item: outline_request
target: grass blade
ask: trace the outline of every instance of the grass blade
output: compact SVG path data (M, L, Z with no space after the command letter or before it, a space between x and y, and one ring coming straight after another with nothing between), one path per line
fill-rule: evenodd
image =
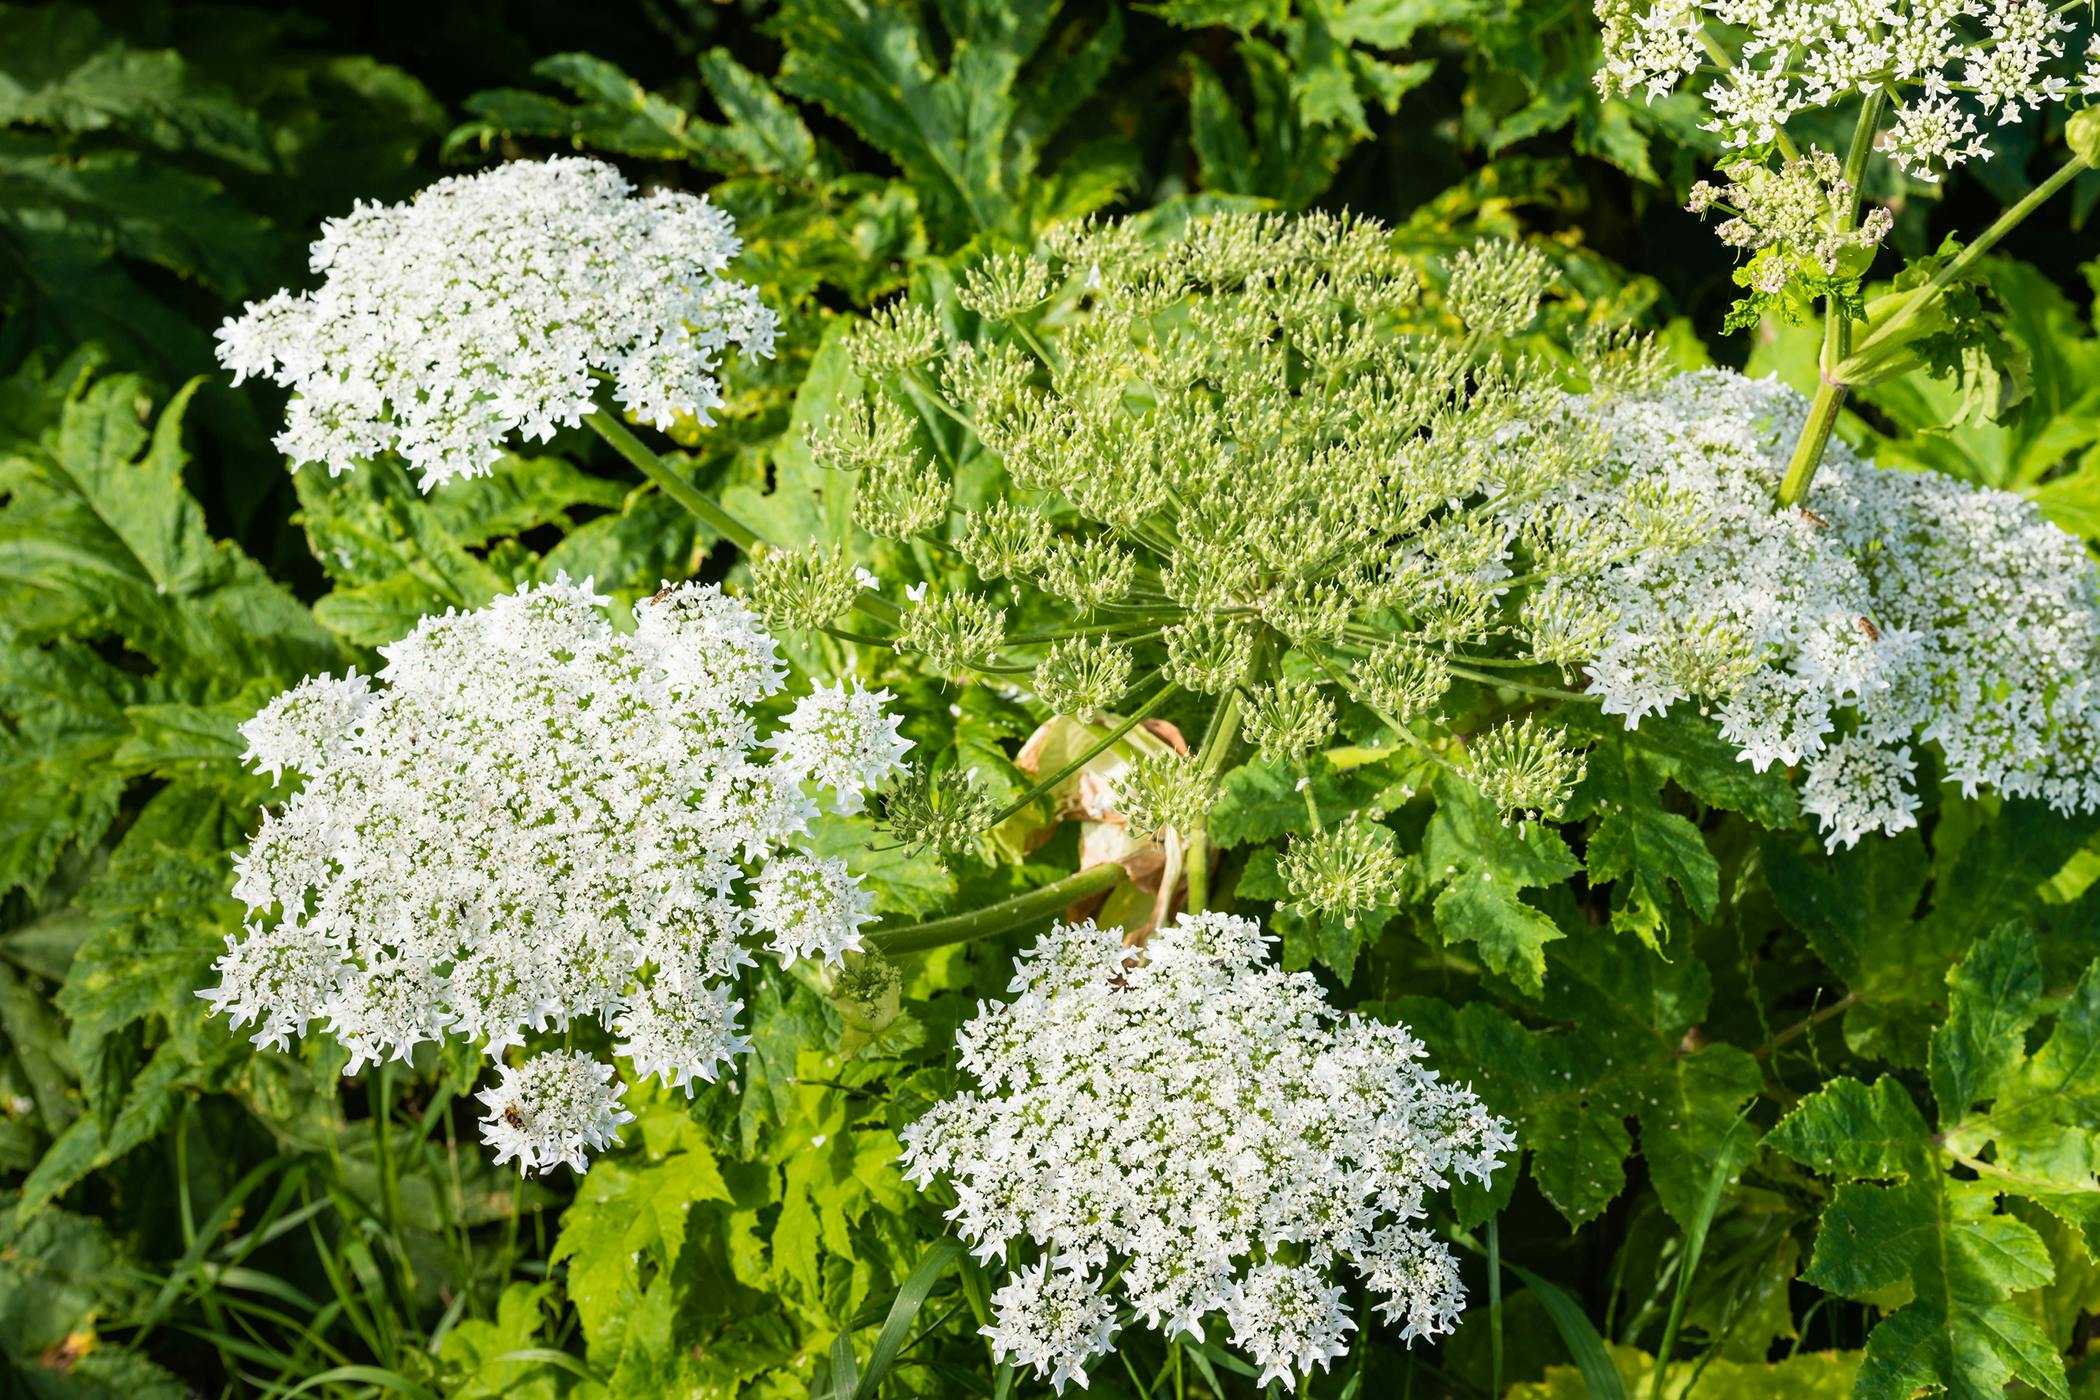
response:
M490 1358L477 1367L477 1371L499 1363L514 1362L529 1362L553 1367L567 1372L595 1385L604 1386L608 1384L607 1379L578 1358L564 1351L545 1347L531 1347L509 1351Z
M1520 1266L1504 1261L1503 1267L1520 1280L1532 1291L1560 1334L1583 1380L1590 1400L1627 1400L1624 1385L1600 1335L1578 1305L1561 1289Z
M1502 1280L1499 1241L1499 1212L1488 1219L1486 1230L1486 1244L1489 1290L1489 1310L1491 1361L1491 1394L1498 1398L1503 1394L1504 1348Z
M852 1348L850 1331L842 1330L835 1336L830 1355L830 1375L827 1389L831 1400L849 1400L857 1393L859 1386L856 1360Z
M965 1252L962 1243L951 1237L944 1237L934 1243L902 1285L878 1336L866 1370L850 1392L852 1400L871 1400L904 1344L910 1328L939 1278ZM852 1365L849 1345L841 1333L841 1340L846 1346L848 1368ZM835 1361L834 1378L840 1375Z
M394 1371L370 1365L353 1365L333 1368L310 1377L285 1393L286 1397L333 1382L356 1382L375 1386L417 1400L442 1400L436 1394Z
M1665 1380L1680 1327L1691 1283L1729 1176L1736 1136L1745 1126L1747 1107L1737 1117L1722 1140L1699 1203L1687 1230L1672 1302L1662 1337L1655 1356L1655 1371L1649 1392L1650 1400L1662 1400Z

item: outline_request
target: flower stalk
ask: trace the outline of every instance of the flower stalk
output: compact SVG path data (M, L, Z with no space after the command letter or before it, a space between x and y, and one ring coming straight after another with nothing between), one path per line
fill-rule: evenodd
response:
M2088 109L2074 117L2068 133L2073 153L2056 171L2003 213L1947 263L1920 289L1884 295L1869 310L1869 332L1855 347L1850 323L1835 303L1826 299L1825 336L1817 392L1779 489L1778 502L1785 509L1804 503L1850 390L1903 376L1920 366L1919 341L1946 326L1946 296L1994 246L2041 206L2092 165L2100 150L2100 109ZM1857 218L1859 178L1871 140L1871 123L1880 105L1872 96L1862 112L1844 172L1853 189L1848 211L1840 211L1841 229Z
M1225 761L1238 737L1242 720L1242 690L1236 686L1223 697L1210 722L1197 761L1203 772L1213 778L1221 772ZM1210 859L1211 847L1208 836L1208 812L1199 829L1186 833L1185 870L1187 885L1187 909L1192 915L1204 912L1208 904L1211 867ZM1248 681L1257 680L1261 663L1258 657L1249 670Z
M1106 861L1024 894L975 910L867 934L866 945L888 956L922 952L1010 932L1055 915L1073 903L1110 891L1128 877L1122 865Z
M1851 319L1834 295L1824 300L1824 339L1819 365L1819 383L1808 417L1782 480L1778 501L1783 508L1793 508L1805 500L1849 392L1849 383L1832 375L1851 349ZM1835 213L1835 232L1840 236L1851 231L1858 221L1866 162L1885 97L1879 89L1865 95L1842 170L1847 194Z

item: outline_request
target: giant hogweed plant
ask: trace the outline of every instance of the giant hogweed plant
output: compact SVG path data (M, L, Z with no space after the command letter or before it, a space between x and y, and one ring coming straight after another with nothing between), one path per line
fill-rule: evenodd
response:
M633 635L615 633L590 588L561 577L473 612L429 619L383 651L379 688L355 674L309 678L243 725L251 762L308 779L239 859L235 891L254 918L215 965L222 981L199 994L276 1049L317 1023L350 1054L347 1071L454 1037L477 1043L497 1064L482 1139L529 1173L563 1163L579 1171L632 1120L613 1064L568 1047L579 1022L597 1019L633 1075L690 1091L749 1050L734 992L747 934L771 935L774 953L840 964L862 950L873 907L844 860L796 850L817 812L805 790L828 786L848 814L910 747L883 708L888 692L816 686L756 758L754 706L782 688L783 671L751 615L709 586L669 584L636 607ZM659 428L717 405L719 350L769 351L773 321L746 287L720 275L737 250L726 216L689 195L637 198L609 167L559 158L440 183L410 205L364 208L326 228L312 259L322 285L255 304L221 330L221 358L239 374L271 374L297 390L279 446L339 473L388 448L422 471L427 486L488 474L512 433L541 435L585 419L717 528L750 533L647 455L596 397L592 379ZM1509 1143L1501 1123L1408 1066L1424 1049L1399 1031L1288 1042L1292 1023L1333 1020L1314 981L1274 973L1233 994L1282 1018L1248 1043L1284 1052L1273 1068L1352 1084L1362 1179L1243 1197L1245 1183L1219 1180L1198 1195L1196 1240L1139 1228L1140 1211L1097 1238L1026 1229L1045 1260L998 1295L994 1347L1062 1383L1104 1347L1114 1315L1088 1275L1117 1255L1146 1285L1134 1303L1176 1334L1221 1309L1270 1379L1328 1366L1354 1322L1323 1270L1346 1259L1384 1294L1410 1336L1451 1330L1463 1295L1449 1251L1412 1226L1427 1193L1467 1176L1486 1182ZM1162 945L1256 968L1266 940L1251 920L1181 927ZM1165 978L1173 963L1081 957L1062 998ZM1285 1123L1266 1109L1239 1154L1281 1156L1334 1140L1332 1122ZM839 580L769 567L760 591L835 594ZM1186 781L1159 780L1160 828L1191 831ZM1003 1251L1015 1205L1009 1184L974 1229ZM1276 228L1224 220L1227 256ZM1029 1089L1040 1074L988 1067L987 1085ZM1174 1151L1200 1154L1213 1123L1175 1132ZM1102 940L1068 928L1072 951L1041 945L1050 966ZM1522 261L1486 267L1490 281L1538 277ZM955 644L940 658L959 666L993 646ZM905 929L887 947L929 947L932 931ZM1052 1172L1067 1170L1060 1133L1042 1148ZM920 1160L928 1176L949 1170L948 1148ZM1064 1113L1039 1103L1022 1116L1039 1127ZM1293 223L1314 238L1350 228Z
M727 345L764 352L771 318L725 271L737 251L725 219L681 195L637 200L604 168L571 161L504 169L343 221L318 246L319 288L259 306L222 337L228 364L299 386L286 447L356 474L390 448L452 486L522 469L499 450L512 434L586 422L676 504L748 551L753 606L853 652L815 650L923 689L935 676L1083 726L1089 737L1038 789L998 799L952 768L897 779L878 802L892 836L959 855L1124 743L1115 815L1166 850L1160 894L1197 912L1121 931L1070 923L976 984L1015 998L981 1006L955 1048L976 1089L955 1093L940 1041L893 1044L910 1090L795 1041L828 1027L745 967L750 932L787 961L824 959L839 1016L877 1039L898 1025L899 975L857 952L918 953L1016 928L1121 880L1107 865L920 926L875 926L849 865L878 855L868 827L813 819L820 791L848 816L904 749L879 692L814 682L759 758L753 746L783 676L757 620L709 586L671 583L637 606L631 635L558 575L477 611L422 622L379 679L307 680L246 726L253 758L308 778L251 846L236 890L260 918L227 946L210 998L278 1044L314 1020L360 1060L439 1041L537 1049L482 1094L486 1140L527 1167L582 1163L634 1123L651 1166L594 1170L556 1251L600 1377L717 1384L794 1372L812 1327L836 1334L820 1383L851 1394L870 1258L895 1273L906 1318L957 1250L938 1243L910 1278L900 1238L938 1212L1011 1278L964 1267L960 1292L994 1358L1073 1380L1141 1319L1217 1389L1219 1316L1260 1384L1331 1367L1373 1303L1410 1339L1450 1331L1466 1296L1453 1249L1485 1240L1492 1288L1515 1147L1543 1199L1580 1224L1620 1193L1635 1118L1661 1210L1687 1240L1666 1322L1634 1325L1667 1364L1687 1324L1724 1347L1755 1265L1705 1320L1685 1310L1696 1263L1733 1173L1781 1195L1856 1176L1833 1195L1808 1279L1846 1297L1914 1300L1865 1333L1863 1393L2019 1377L2062 1394L2056 1342L2011 1297L2055 1283L2049 1239L2000 1204L2018 1196L2079 1227L2091 1171L2047 1150L2087 1016L2076 998L2031 1059L2007 1049L2041 1014L2036 984L2084 961L2036 897L2090 824L2032 815L2092 811L2093 567L2012 497L1843 463L1815 514L1770 509L1802 402L1719 372L1678 377L1623 332L1585 337L1566 377L1505 354L1545 290L1536 256L1490 245L1450 261L1430 302L1374 223L1222 215L1158 237L1133 224L1086 225L968 263L951 289L883 309L848 344L861 385L817 425L811 444L868 537L782 550L644 445L612 402L661 427L716 407ZM1701 826L1656 795L1672 780L1741 847L1730 811L1771 828L1769 890L1851 992L1749 1049L1710 1041L1721 873ZM1932 1069L1941 1131L1877 1085L1878 1154L1834 1148L1823 1118L1860 1114L1842 1083L1800 1108L1768 1145L1821 1175L1804 1188L1740 1124L1781 1050L1840 1013L1850 1054ZM686 1207L751 1238L773 1205L769 1261L706 1245L736 1290L795 1283L796 1328L739 1312L731 1347L687 1347ZM1322 919L1316 952L1345 986L1360 961L1393 991L1425 967L1474 978L1480 997L1332 1010L1326 986L1268 966L1259 908ZM705 1123L762 1135L782 1096L822 1104L806 1150L851 1127L850 1169L823 1186L813 1156L759 1187L716 1171ZM456 1353L518 1366L541 1294L524 1291ZM1783 830L1805 808L1834 847L1895 863L1869 882L1794 849ZM656 1091L627 1106L597 1050L676 1087L701 1088L697 1119ZM1977 824L1921 773L2012 798L2002 826ZM1938 908L1917 913L1918 819L1932 819ZM1138 748L1138 724L1173 707L1199 742ZM1900 1226L1900 1249L1848 1251L1856 1220ZM1479 1094L1438 1083L1397 1014ZM2007 1022L1982 1026L1976 987L2004 984ZM1981 918L2032 919L1969 956ZM1558 886L1579 870L1612 891L1607 908ZM1404 906L1428 956L1380 935ZM1946 580L1987 585L1995 608L1979 619ZM1750 1324L1765 1344L1796 1329L1785 1307ZM890 1194L900 1153L925 1200ZM911 983L937 1004L955 965ZM742 1036L736 991L764 1018Z

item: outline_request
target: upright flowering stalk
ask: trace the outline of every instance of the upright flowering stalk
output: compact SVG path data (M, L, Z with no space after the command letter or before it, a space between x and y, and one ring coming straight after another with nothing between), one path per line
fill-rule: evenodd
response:
M1010 1002L987 1004L957 1037L961 1068L977 1086L937 1105L903 1133L908 1178L953 1191L950 1218L981 1259L1002 1258L1011 1270L984 1331L999 1354L1063 1386L1109 1349L1123 1308L1165 1335L1201 1338L1219 1322L1261 1369L1259 1384L1305 1376L1344 1354L1357 1323L1343 1297L1359 1279L1404 1341L1450 1332L1466 1296L1449 1249L1425 1226L1432 1194L1463 1178L1486 1183L1514 1145L1507 1123L1487 1112L1470 1090L1441 1081L1406 1028L1335 1014L1314 978L1268 965L1268 938L1252 920L1214 913L1179 919L1136 953L1093 923L1057 926L1017 961Z
M1841 444L1831 447L1814 508L1773 511L1770 498L1809 407L1788 388L1722 371L1696 371L1650 393L1569 399L1566 410L1604 433L1607 447L1595 472L1567 483L1528 526L1550 536L1572 531L1623 560L1598 574L1560 584L1566 607L1605 622L1584 665L1604 710L1629 724L1689 701L1716 715L1721 733L1753 767L1803 767L1802 801L1835 849L1873 831L1892 834L1916 823L1916 746L1937 745L1944 775L1972 796L1980 789L2043 799L2065 814L2100 809L2100 574L2082 546L2022 498L1929 473L1874 469ZM1680 550L1626 554L1615 524L1588 506L1661 486L1711 522L1700 542Z
M897 767L905 749L882 693L821 686L798 702L777 734L760 744L753 708L784 685L774 642L743 607L710 585L675 585L637 606L632 633L615 632L597 595L564 579L501 598L481 611L430 618L389 648L380 676L313 677L272 702L242 728L255 766L306 778L238 860L235 893L254 917L217 962L220 984L199 994L253 1032L257 1046L282 1047L316 1022L350 1052L349 1072L451 1035L477 1043L492 1057L583 1018L600 1022L637 1073L689 1091L744 1049L734 979L756 941L787 963L804 957L833 962L860 945L870 901L843 863L798 848L821 795L848 812ZM613 1067L577 1053L545 1053L501 1070L500 1083L483 1093L485 1139L526 1170L583 1162L625 1121Z
M1545 581L1601 565L1581 550L1533 550L1508 513L1588 467L1595 445L1586 427L1554 412L1561 376L1508 350L1531 327L1552 272L1539 254L1491 244L1450 259L1439 304L1421 307L1415 273L1376 222L1323 216L1222 215L1158 238L1122 222L1065 227L1038 253L993 253L963 274L953 302L909 301L887 306L857 332L850 350L867 387L812 432L815 460L852 476L855 521L872 537L911 542L915 551L875 549L910 605L881 635L836 626L862 589L844 556L828 550L768 554L754 564L755 601L769 620L915 653L940 672L1022 685L1054 711L1098 726L1108 746L1175 692L1208 711L1193 753L1162 753L1130 767L1118 802L1134 829L1166 832L1168 849L1185 852L1191 907L1202 908L1208 887L1207 820L1219 774L1243 736L1279 763L1301 763L1327 743L1352 698L1384 715L1396 735L1475 779L1513 821L1555 814L1582 772L1582 760L1548 721L1502 733L1486 722L1453 737L1442 703L1453 680L1486 681L1525 696L1559 700L1565 638L1547 636L1521 618L1522 600ZM1302 837L1287 866L1297 901L1345 915L1392 897L1398 865L1388 837L1350 821ZM910 839L957 845L1008 811L931 777L887 794L885 818ZM1582 346L1582 371L1596 383L1647 382L1658 359L1616 337ZM1607 507L1655 545L1676 539L1680 527L1663 502L1632 499ZM951 463L971 474L972 506L958 510Z
M1978 259L2031 211L2100 158L2100 111L2082 110L2067 122L2071 158L1960 252L1922 267L1913 284L1867 305L1860 290L1875 248L1891 224L1886 210L1861 212L1870 159L1877 151L1902 174L1931 183L1970 160L1992 158L1991 131L2100 94L2100 38L2076 6L2024 0L1598 0L1605 54L1595 82L1605 95L1641 94L1651 101L1689 85L1703 97L1710 130L1737 156L1724 168L1727 184L1695 186L1690 208L1728 211L1721 235L1751 255L1737 278L1751 293L1730 318L1732 327L1775 313L1797 322L1820 299L1826 323L1819 391L1782 481L1782 505L1803 500L1849 389L1906 374L1925 362L1927 341L1965 332L1946 295L1972 274ZM1795 145L1800 126L1824 112L1851 115L1855 126L1845 155Z
M309 257L320 286L255 303L219 330L219 359L236 377L267 376L295 391L277 445L295 464L318 460L337 473L386 450L398 452L430 488L454 476L486 474L512 433L543 439L594 412L594 378L603 375L632 414L663 429L680 416L706 417L722 400L715 372L727 347L770 355L777 323L752 288L721 275L740 250L731 219L703 198L660 190L640 199L616 169L584 158L553 158L440 181L403 205L364 205L325 226Z

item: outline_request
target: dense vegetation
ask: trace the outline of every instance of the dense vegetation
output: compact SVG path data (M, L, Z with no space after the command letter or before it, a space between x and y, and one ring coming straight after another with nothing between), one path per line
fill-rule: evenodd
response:
M963 1087L956 1035L1010 989L1016 954L1074 903L1104 926L1151 927L1175 900L1258 918L1336 1007L1405 1025L1515 1136L1499 1172L1456 1184L1424 1222L1457 1260L1468 1304L1455 1333L1403 1344L1361 1298L1347 1355L1268 1394L1378 1396L2100 1394L2100 812L1939 777L1956 745L1918 742L1915 822L1838 845L1790 759L1753 768L1693 700L1627 728L1543 635L1475 619L1418 718L1343 645L1390 623L1387 593L1352 583L1334 624L1280 621L1234 652L1232 608L1130 606L1129 650L1045 660L1045 647L1103 631L1100 603L1233 552L1288 556L1291 525L1261 515L1272 478L1184 475L1239 510L1209 541L1129 506L1116 440L1065 431L1031 477L995 386L950 376L914 338L1054 384L1074 405L1172 339L1025 286L1037 248L1083 272L1089 215L1133 233L1102 299L1129 293L1179 239L1234 214L1356 213L1390 230L1344 310L1219 313L1198 379L1242 419L1304 412L1310 351L1374 322L1390 344L1464 356L1457 407L1402 427L1445 443L1529 392L1645 392L1670 371L1727 366L1814 393L1834 309L1917 288L2072 154L2063 187L1955 277L1931 333L1827 403L1838 430L1821 489L1863 460L2020 494L2088 550L2100 536L2099 148L2074 102L1993 134L1996 155L1929 182L1877 161L1862 192L1890 218L1877 263L1760 282L1683 205L1729 156L1693 94L1599 96L1605 31L1585 7L1528 0L661 1L591 7L485 2L303 14L268 5L0 5L0 1375L28 1395L999 1396L1048 1393L981 1334L1010 1265L964 1249L951 1186L905 1178L911 1126ZM233 863L297 785L244 764L243 722L308 675L375 670L422 619L586 577L621 612L691 578L753 601L795 677L885 687L914 764L868 803L822 816L806 843L860 876L875 956L735 971L750 1051L693 1095L634 1081L622 1139L583 1171L520 1175L480 1145L482 1057L453 1038L359 1067L325 1034L259 1052L198 996L245 920ZM603 411L426 491L401 457L290 472L275 445L287 394L221 371L213 331L280 286L301 289L320 222L459 174L556 153L607 160L638 185L707 194L745 244L729 270L780 317L774 355L729 357L711 424L682 414L663 435ZM1226 1328L1176 1340L1133 1322L1087 1375L1090 1393L1151 1397L1264 1394ZM1554 747L1529 767L1464 757L1550 717ZM985 526L1040 495L1069 550ZM1386 481L1369 448L1309 455L1361 491ZM1319 384L1328 400L1390 384L1369 351ZM1478 304L1495 278L1527 282L1509 325ZM1851 112L1805 115L1824 148L1844 150Z

